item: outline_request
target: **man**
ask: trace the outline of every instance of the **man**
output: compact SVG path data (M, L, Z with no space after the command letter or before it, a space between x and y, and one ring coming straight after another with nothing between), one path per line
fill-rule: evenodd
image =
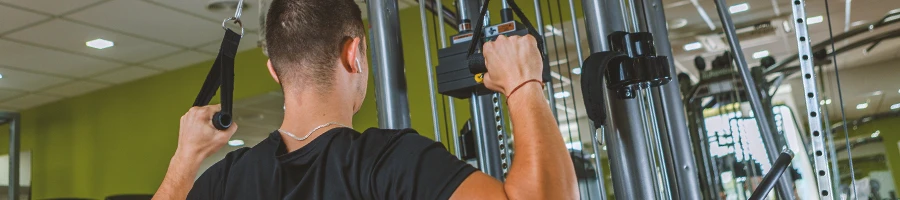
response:
M224 145L237 128L236 124L224 131L214 129L210 122L212 114L219 110L219 106L193 107L182 117L177 150L170 163L167 175L153 199L449 199L577 199L579 195L573 165L549 107L542 94L540 57L532 37L502 37L483 46L489 71L485 76L485 86L506 95L514 127L516 156L504 184L452 156L442 145L419 135L412 130L387 130L371 128L361 134L349 127L365 96L368 76L364 39L365 34L359 8L352 0L274 0L267 16L266 35L270 59L267 65L272 77L283 87L286 109L282 126L265 140L251 148L243 148L232 152L205 172L193 184L200 162Z

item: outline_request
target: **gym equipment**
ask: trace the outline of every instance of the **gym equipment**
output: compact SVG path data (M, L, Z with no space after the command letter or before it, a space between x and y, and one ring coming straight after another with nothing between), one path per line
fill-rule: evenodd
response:
M757 85L751 73L739 42L738 41L734 25L731 19L730 11L728 11L728 4L723 0L717 0L715 1L719 17L725 30L725 34L732 51L734 52L733 58L737 66L739 74L744 84L751 107L755 113L760 113L756 116L756 120L766 151L767 155L770 161L774 161L778 158L777 143L775 139L777 131L768 114L770 106L765 106L761 99L761 95L766 95L757 90ZM793 199L790 177L786 176L781 178L777 186L779 195L783 199ZM732 60L730 54L726 54L725 60L730 64ZM816 100L813 104L818 105ZM798 27L798 34L801 32ZM795 15L799 14L795 11Z
M234 61L240 41L244 33L244 29L240 19L244 0L240 0L236 9L235 16L224 19L222 23L222 27L225 32L218 54L193 104L193 106L203 106L208 105L211 100L215 95L217 90L221 89L220 98L221 110L213 115L212 123L216 129L223 130L228 129L232 123L232 115L234 80ZM241 29L241 33L239 34L230 29L225 24L230 21L239 25Z
M602 81L606 81L606 87L615 91L616 97L622 99L632 99L636 97L635 90L656 87L668 83L672 79L668 69L668 56L656 56L652 34L646 32L628 33L619 31L611 33L608 37L611 51L604 51L591 54L584 62L581 82L585 103L589 118L597 125L606 125L606 113L603 97L604 90Z
M586 59L581 58L580 40L575 40L579 59L579 69L584 99L592 127L601 130L596 134L590 134L595 155L601 155L600 145L607 149L613 184L618 199L720 199L721 182L718 172L734 169L721 169L711 151L706 135L703 109L719 106L721 112L750 114L735 104L750 101L755 112L754 117L728 116L729 124L736 124L715 136L719 143L742 153L733 157L749 157L740 163L748 168L750 177L761 175L764 166L776 161L778 147L786 146L782 134L775 138L782 115L763 108L772 108L771 97L790 74L799 72L803 66L778 68L796 57L780 63L770 57L761 59L760 67L749 67L738 45L733 25L723 0L716 3L732 52L719 55L709 64L700 56L694 60L700 72L700 83L690 88L690 75L679 75L679 83L670 83L675 71L661 0L582 0L585 26L592 54ZM556 38L566 39L569 35L553 21L554 14L552 1L534 0L537 30L518 11L514 1L504 2L501 12L502 23L492 24L485 19L487 2L476 0L457 0L457 17L446 16L440 0L422 0L427 8L437 16L441 45L438 51L439 63L435 70L438 92L453 98L469 99L472 107L472 119L466 123L462 138L455 135L460 133L453 117L454 150L465 144L464 149L456 150L458 157L478 159L478 166L488 174L502 180L504 172L502 165L512 154L508 150L499 97L478 82L478 74L486 71L479 49L482 42L489 41L498 35L536 35L541 49L546 73L549 63L558 66L569 57L550 62L548 51L570 52L555 45ZM797 57L803 61L813 56L816 65L832 64L827 57L861 46L900 35L894 32L879 35L831 52L823 51L824 44L816 45L814 54L802 48ZM752 147L743 141L742 123L755 119L758 124L767 155L756 155L757 159L770 161L757 164L753 162L754 156L746 152ZM571 114L565 94L560 104L556 104L553 90L560 87L548 86L547 92L554 116L561 120ZM791 174L770 177L772 188L777 187L780 199L793 199L785 194L791 190L777 180L790 179ZM457 19L459 34L448 37L443 36L445 20ZM790 0L794 7L794 17L801 18L803 1ZM576 38L579 33L572 0L569 4ZM585 147L580 138L569 137L570 148ZM805 28L795 28L800 45L806 41ZM541 11L551 10L550 23L545 28ZM428 25L422 10L423 33L428 46ZM599 159L594 159L594 168L586 167L577 169L593 169L602 178ZM563 69L549 74L564 84ZM376 20L372 28L377 30L390 25L371 17ZM878 28L897 21L883 20L870 28ZM833 190L824 186L821 177L816 176L820 189ZM391 8L388 3L375 2L382 8ZM544 50L550 40L554 41L554 46ZM772 73L779 73L775 79L768 80ZM542 2L552 7L540 9ZM544 28L554 33L545 36ZM451 45L445 45L444 39L450 39ZM685 117L685 105L690 109ZM810 79L804 71L802 78ZM816 140L817 133L808 139ZM802 27L802 22L791 23ZM587 151L571 151L583 154ZM811 105L819 102L807 101ZM470 19L476 19L475 26ZM819 191L821 198L827 198Z
M494 40L500 35L510 36L514 35L523 36L529 34L535 38L539 51L544 52L543 37L537 32L528 19L514 1L508 1L509 8L504 9L507 14L512 10L523 23L513 21L510 17L506 17L505 22L484 28L482 20L476 20L475 26L472 31L461 29L460 33L451 37L451 47L438 50L439 63L437 67L438 93L462 99L470 98L473 93L480 95L495 93L485 88L481 81L481 77L487 70L484 64L484 56L479 52L484 42ZM550 80L549 62L546 55L541 53L544 66L542 81L546 82ZM484 19L487 13L487 5L491 0L485 0L478 19Z
M780 154L778 158L774 161L772 167L768 173L764 177L752 194L749 200L762 200L766 198L768 194L774 187L777 181L788 168L790 165L794 155L793 152L788 149L784 149Z

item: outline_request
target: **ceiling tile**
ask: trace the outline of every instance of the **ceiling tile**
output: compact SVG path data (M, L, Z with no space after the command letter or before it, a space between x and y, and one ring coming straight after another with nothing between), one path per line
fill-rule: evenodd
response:
M7 32L39 21L50 17L17 9L5 6L0 5L0 24L3 24L0 27L0 33Z
M224 20L226 18L233 16L235 11L232 9L213 12L207 9L208 0L151 0L151 1L160 3L166 6L186 12L199 15L206 19L220 21ZM243 9L242 16L242 22L246 30L258 30L260 26L258 1L245 1L244 4L250 7ZM267 12L268 7L264 8Z
M94 77L90 79L106 82L113 83L123 83L142 78L161 73L161 71L139 67L128 67L121 69Z
M185 67L201 62L211 60L215 58L215 56L204 53L193 51L183 51L167 57L162 58L147 62L146 65L156 68L166 70L172 70L181 68Z
M188 46L197 46L216 38L221 38L223 33L220 23L200 18L180 12L155 5L143 1L130 0L126 1L113 1L101 4L73 14L67 17L83 22L159 40L174 44Z
M101 0L0 0L0 2L10 3L11 4L27 8L50 14L57 15L65 13L92 4Z
M87 57L54 50L27 45L21 43L4 40L0 40L0 65L4 65L17 68L24 69L69 77L75 77L82 78L118 67L122 66L123 64Z
M1 103L0 102L0 106L5 107L16 109L26 109L41 105L52 102L62 99L62 97L46 95L36 94L30 94L24 96L8 100Z
M111 85L99 83L84 81L76 81L72 82L56 87L52 88L42 91L42 93L68 97L76 96L104 88L108 87Z
M0 67L0 74L3 78L0 78L0 88L28 91L36 91L51 86L63 83L70 80L70 79L22 71L10 68Z
M10 90L0 89L0 100L5 100L25 94L25 92L19 91Z
M238 52L252 49L257 48L257 43L260 38L258 34L248 33L241 39L238 49ZM204 52L213 54L217 54L220 48L221 44L221 39L210 42L212 43L197 48L197 50Z
M63 20L57 19L5 36L10 38L54 47L74 52L78 52L121 61L135 63L148 59L161 56L179 50L178 48L121 34ZM99 38L114 42L115 46L104 49L97 49L86 46L85 42ZM63 32L67 34L58 34Z

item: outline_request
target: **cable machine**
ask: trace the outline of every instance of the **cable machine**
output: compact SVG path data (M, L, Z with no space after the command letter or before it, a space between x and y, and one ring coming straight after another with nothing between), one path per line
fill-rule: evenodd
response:
M671 81L675 71L661 0L581 0L590 56L584 59L580 40L575 40L579 69L582 73L580 83L586 110L591 122L591 145L595 157L587 158L583 152L569 152L594 163L581 163L583 173L592 168L598 182L599 199L606 198L599 147L604 146L607 151L616 199L720 199L718 192L724 188L716 175L723 170L735 171L734 166L723 169L720 161L712 159L702 111L711 104L695 98L697 87L689 88L690 81ZM552 7L551 1L534 0L536 29L513 0L503 0L500 23L491 23L487 0L456 0L456 13L445 8L441 0L418 0L425 49L430 50L432 44L427 19L428 11L435 15L438 36L433 36L440 44L437 63L433 63L431 51L425 52L435 137L440 142L435 89L449 100L451 128L453 151L462 159L477 162L478 169L503 181L514 153L509 144L511 140L502 101L497 94L486 89L480 82L480 74L486 72L479 48L480 43L491 40L499 35L534 35L538 41L544 63L544 80L547 84L547 97L552 108L557 106L549 57L552 51L560 59L555 36L545 41L543 2ZM774 187L779 199L793 199L790 174L785 172L794 153L790 151L778 151L787 144L778 134L778 120L772 110L771 95L787 75L782 75L773 82L767 82L763 76L770 73L797 69L784 68L767 59L762 68L750 69L745 60L724 0L716 0L717 10L733 53L712 64L737 68L727 74L732 79L740 78L740 82L729 82L735 93L717 97L713 101L722 104L747 100L753 109L766 155L772 167L758 183L760 187L742 198L764 199ZM396 78L403 77L401 57L394 55L379 55L378 52L395 52L400 43L395 0L369 2L370 18L373 22L373 71L376 75L379 117L382 127L409 127L408 108L405 101L405 82ZM798 57L803 78L812 144L820 199L833 199L831 180L828 169L817 98L816 84L812 70L811 56L802 0L792 0L799 51ZM741 132L740 118L730 118L729 122L736 131L729 131L730 138L716 138L732 149L743 148L747 142L737 135ZM472 116L461 126L456 122L454 99L468 99ZM569 0L569 12L576 39L580 33L574 10L573 0ZM454 25L459 34L446 36L444 24ZM748 174L763 175L750 161ZM558 19L563 22L560 0L556 0ZM568 120L568 112L561 114L553 109L554 116ZM580 132L576 143L571 145L584 149ZM561 35L565 47L565 30ZM549 24L554 24L552 11ZM556 63L558 73L564 72ZM550 27L551 34L558 34ZM568 49L564 54L568 61Z

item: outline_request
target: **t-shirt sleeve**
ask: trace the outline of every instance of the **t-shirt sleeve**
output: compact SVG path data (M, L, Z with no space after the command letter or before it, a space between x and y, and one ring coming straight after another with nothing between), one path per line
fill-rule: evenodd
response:
M381 153L373 171L373 185L378 199L448 199L462 182L477 169L449 153L442 144L414 133L408 133L396 136Z
M186 199L193 200L202 200L223 199L222 195L224 194L225 185L228 173L231 167L249 148L242 148L226 154L226 157L211 166L195 181L193 186Z

